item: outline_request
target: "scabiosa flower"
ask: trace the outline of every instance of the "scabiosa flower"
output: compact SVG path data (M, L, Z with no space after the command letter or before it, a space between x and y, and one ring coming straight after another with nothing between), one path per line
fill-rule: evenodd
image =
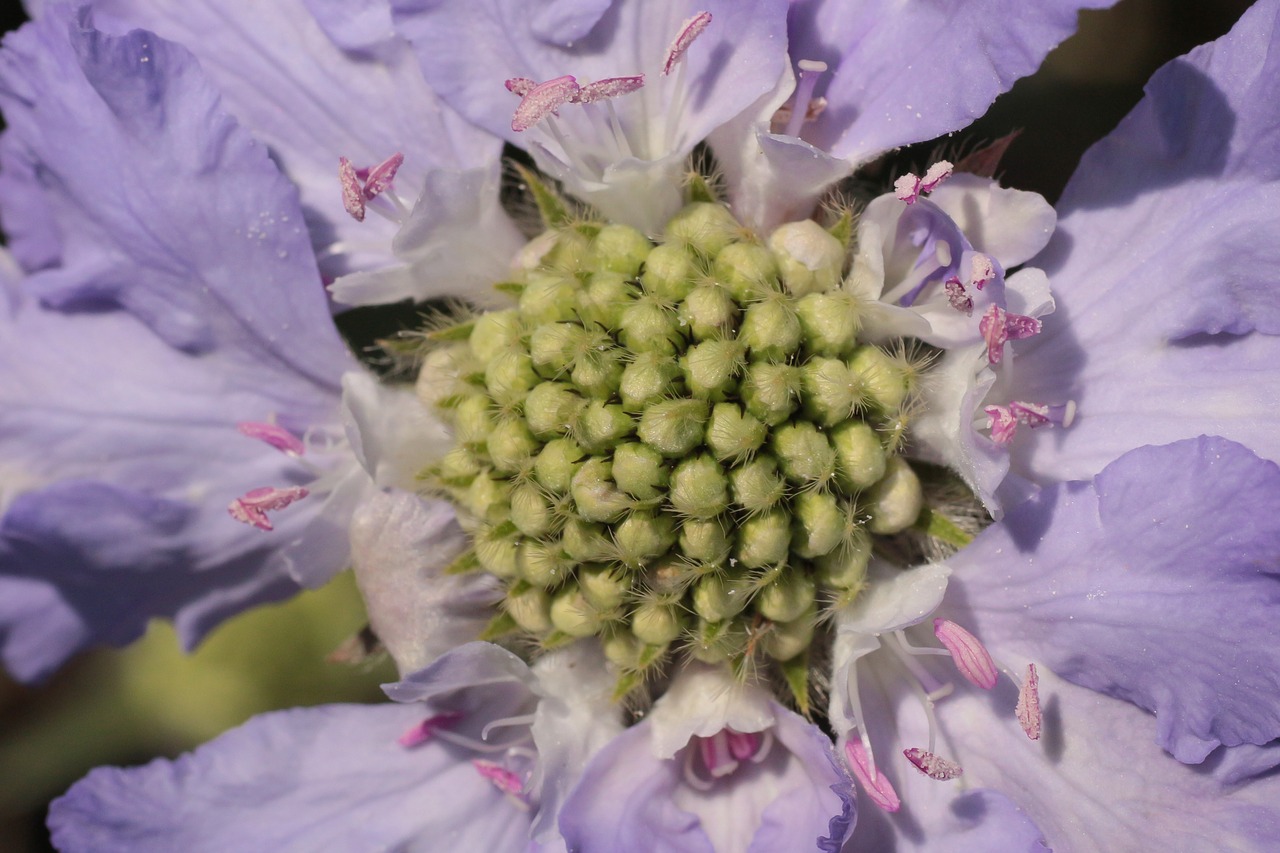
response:
M102 0L88 13L53 7L14 44L5 77L14 193L42 223L15 244L29 274L14 284L13 314L44 343L86 318L123 327L106 349L184 365L164 407L264 350L308 378L320 370L279 340L321 326L321 274L345 304L449 294L492 309L428 331L414 400L382 390L338 352L296 424L287 398L247 395L268 416L243 419L221 396L193 415L289 461L330 433L328 467L239 492L221 529L270 537L336 477L359 499L338 502L372 623L402 672L386 706L306 709L261 717L177 762L95 771L52 808L55 843L67 849L186 846L211 839L230 847L689 849L857 848L1095 846L1189 829L1162 818L1187 799L1212 803L1192 829L1255 847L1274 834L1270 707L1274 644L1265 630L1277 471L1241 445L1216 437L1143 448L1139 429L1080 484L1015 459L1031 427L1071 424L1089 389L1025 369L1055 315L1043 266L1069 271L1077 246L1049 246L1055 215L1042 201L938 162L853 212L809 218L822 191L876 152L963 125L1069 30L1077 2L1006 20L999 2L904 12L838 3L549 3L532 15L513 2L282 3L253 33L272 32L255 55L280 68L337 68L337 89L295 72L319 112L300 121L267 108L278 92L243 70L241 43L208 38L207 14L244 23L249 6ZM52 491L42 511L6 515L5 575L66 602L25 542L53 550L69 537L94 564L115 568L122 524L84 541L75 502L55 499L91 462L36 472L12 506ZM103 126L111 162L144 164L118 184L186 191L120 234L64 126L32 106L56 99L56 64L79 70L72 87ZM1199 69L1224 87L1225 113L1269 140L1265 65L1277 4L1263 2ZM961 545L971 537L926 503L916 450L954 466L1000 521L948 562L907 569L886 559L921 531ZM173 552L200 557L189 530L151 507L171 491L198 506L203 468L184 456L153 475L107 469L107 487L132 486ZM519 176L546 229L524 246L498 202L497 138L517 144L589 209L576 207L529 169ZM1188 334L1267 334L1265 298L1248 285L1193 312ZM1109 805L1079 804L1072 790L1115 742L1145 773L1116 782ZM1147 168L1151 187L1230 163L1247 174L1266 146L1245 144ZM268 143L305 200L263 215L251 190L287 186L243 127ZM282 229L314 248L268 245L232 273L237 238L267 241L305 209L307 228ZM910 42L969 71L920 87ZM310 580L344 560L348 543L307 536ZM682 176L699 142L721 163L728 206L705 175ZM240 276L278 285L281 307L238 301ZM1177 606L1159 603L1173 589L1196 583L1204 596ZM270 249L307 267L263 275ZM75 362L44 374L65 385L91 371ZM1069 314L1057 335L1084 340L1091 328ZM440 428L445 421L453 447L425 466ZM362 106L351 123L331 121L335 100ZM127 542L127 561L156 552L155 538ZM243 128L221 112L204 75L216 81ZM1221 636L1229 612L1251 643ZM812 697L829 683L824 732ZM178 600L202 602L205 588L178 585ZM17 605L13 624L36 625L30 604ZM209 206L211 230L183 225ZM1233 662L1228 676L1204 662L1207 654ZM214 553L210 581L230 576ZM417 155L393 137L416 133ZM195 104L187 123L168 113Z

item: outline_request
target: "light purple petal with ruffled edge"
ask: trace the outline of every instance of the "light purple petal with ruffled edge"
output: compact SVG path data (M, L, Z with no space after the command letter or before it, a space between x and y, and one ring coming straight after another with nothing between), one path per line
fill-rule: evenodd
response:
M33 164L24 154L10 132L0 134L0 228L3 232L6 245L25 271L32 271L55 265L61 257L62 241L58 225L45 189L38 178Z
M1148 447L1129 452L1101 472L1093 482L1056 485L1010 513L950 561L957 576L966 576L969 605L982 614L981 638L1012 638L1031 660L1043 662L1067 680L1134 703L1155 713L1155 740L1182 762L1197 763L1219 745L1266 744L1280 736L1280 625L1274 617L1280 598L1280 467L1223 438L1202 437L1162 447Z
M406 158L395 180L395 190L407 206L413 206L431 169L465 170L497 162L501 141L471 125L442 104L426 83L408 47L398 40L379 43L376 35L389 18L385 1L369 0L345 4L345 18L337 21L329 4L311 0L331 30L345 31L347 38L335 44L302 0L276 0L266 4L242 0L94 0L95 21L115 33L141 26L191 49L223 96L226 108L270 148L285 174L297 185L325 278L393 262L390 246L399 226L371 212L364 222L355 222L343 209L337 159L344 155L358 168L369 168L400 151ZM356 50L354 56L343 52L343 46Z
M160 759L136 769L98 768L51 805L49 820L55 846L68 853L105 850L160 851L211 849L250 851L358 850L453 850L522 851L527 846L528 814L517 809L454 748L432 742L407 750L396 739L422 717L424 708L393 705L334 705L265 714L174 761Z
M1046 54L1076 29L1078 9L1109 7L1115 0L1048 0L1030 5L1019 0L937 0L927 3L903 3L896 0L797 0L789 16L792 59L825 61L831 69L816 91L829 100L826 111L804 131L804 137L818 147L859 164L889 149L934 138L965 126L984 113L997 96L1037 68Z
M1059 308L1038 338L1023 343L1013 398L1047 402L1076 399L1081 414L1071 429L1029 432L1014 439L1015 468L1038 480L1085 479L1131 447L1171 442L1206 432L1242 442L1267 458L1280 459L1280 370L1280 291L1275 286L1280 252L1280 50L1276 49L1280 3L1269 0L1255 4L1228 35L1166 66L1153 77L1144 100L1113 134L1089 151L1063 197L1058 235L1036 263L1049 273Z

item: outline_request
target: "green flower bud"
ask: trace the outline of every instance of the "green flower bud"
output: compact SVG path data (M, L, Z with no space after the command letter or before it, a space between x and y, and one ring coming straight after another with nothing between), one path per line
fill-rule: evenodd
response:
M542 325L535 328L530 338L530 357L535 368L540 375L549 379L560 377L568 372L576 355L582 347L585 332L582 327L572 323L562 322Z
M825 435L809 422L802 421L786 425L774 431L771 440L771 447L783 474L790 481L800 485L829 483L835 475L835 452Z
M579 355L575 363L571 377L575 386L588 396L600 400L607 400L617 393L624 368L622 351L616 348L593 348Z
M901 409L909 389L906 372L886 353L874 346L860 346L854 353L849 362L849 366L859 378L871 402L885 415L894 415Z
M702 578L694 588L692 597L695 612L702 618L710 622L718 622L729 619L742 612L751 599L750 585L744 580L731 580L719 575L709 575Z
M518 544L517 555L517 564L521 578L534 586L549 589L559 585L571 576L573 563L562 553L558 542L524 539Z
M494 420L491 401L484 395L476 394L465 397L454 410L454 426L458 442L467 447L483 449L494 426Z
M603 620L597 610L591 606L579 589L571 586L557 594L551 603L550 618L555 629L571 637L580 638L590 637L597 633L603 625Z
M602 646L606 659L621 671L632 671L640 668L641 658L647 648L633 633L623 631L612 634L603 639Z
M576 472L582 459L586 454L573 438L556 438L546 444L539 453L534 463L534 475L538 482L546 489L556 494L567 494L570 490L572 477Z
M778 265L769 249L759 244L740 242L728 245L717 254L713 269L713 273L717 282L722 285L740 302L751 301L776 288L779 272Z
M563 435L570 431L577 422L579 414L585 405L585 401L568 384L555 382L541 382L529 392L524 405L525 417L532 434L544 440Z
M799 368L784 364L753 363L748 366L739 386L739 393L749 413L769 426L775 426L786 421L797 408L802 384Z
M710 518L708 519L687 519L681 524L679 534L679 547L681 552L687 559L711 566L723 566L728 559L732 544L727 520L722 518Z
M626 600L631 587L631 580L615 567L599 564L579 567L577 574L580 589L587 602L602 612L609 612L617 608Z
M610 538L608 530L604 525L571 517L565 524L561 534L562 538L561 547L569 557L580 563L614 561L617 557L617 549Z
M540 270L528 273L528 281L519 299L519 307L522 318L533 327L554 322L571 321L575 319L576 296L581 286L575 277L561 272Z
M730 243L734 241L743 229L728 209L721 205L707 202L698 202L686 206L667 223L665 238L670 243L685 243L708 257L714 257Z
M812 558L828 554L842 543L846 524L846 516L835 496L827 492L815 491L803 491L794 498L791 507L793 518L792 550L801 557Z
M457 446L445 454L440 461L436 474L440 482L447 486L458 488L466 488L481 469L479 461L475 455L462 446Z
M653 499L663 495L669 479L669 471L664 457L652 447L638 442L626 442L621 444L614 450L612 470L613 477L619 488L636 498Z
M637 296L637 289L624 274L614 272L598 272L593 274L586 289L578 292L578 312L583 322L588 325L598 325L612 331L619 327L623 311Z
M783 563L788 557L791 536L789 514L783 509L775 509L745 519L739 528L735 555L740 564L750 569L762 568Z
M493 523L501 520L509 514L510 487L505 479L496 479L488 471L482 471L472 481L463 498L464 507L477 519Z
M640 603L632 614L632 633L645 644L661 646L672 642L679 636L682 629L682 623L675 606L653 602Z
M859 591L865 584L867 570L872 551L872 543L870 537L860 531L860 535L846 538L842 546L830 553L814 560L815 574L817 581L826 587L847 591Z
M726 510L729 505L728 480L720 466L708 455L698 455L682 461L677 465L671 475L668 499L673 509L682 516L690 518L711 518Z
M646 292L664 301L676 302L685 298L693 288L698 271L694 260L681 244L666 243L653 249L647 257L644 271L640 278L641 284Z
M692 395L701 399L722 400L735 386L737 377L745 365L745 347L737 340L713 340L700 343L688 349L681 361L687 387Z
M635 510L628 515L614 528L614 538L619 556L624 563L634 568L644 567L649 561L666 553L676 541L673 520L667 515L646 510Z
M625 367L619 383L619 391L624 409L634 412L642 411L650 405L671 397L677 390L676 381L681 372L677 362L668 356L657 352L646 352L638 355Z
M598 400L593 400L587 404L580 414L575 430L575 435L582 447L590 453L603 453L613 448L624 438L634 432L636 425L633 417L625 412L621 405L604 403Z
M522 401L531 389L541 381L534 369L532 361L527 353L518 349L507 349L498 353L488 364L485 370L485 384L491 396L500 404L513 404Z
M738 340L749 347L753 360L783 362L800 347L802 329L794 308L787 302L780 299L767 299L750 305L746 310L738 334Z
M611 478L611 466L609 460L593 457L584 462L574 476L571 485L570 491L579 514L587 521L612 522L617 520L632 507L633 500L619 490Z
M757 612L767 618L776 622L790 622L800 617L814 604L816 590L813 580L800 571L791 570L783 573L782 577L761 589L754 600Z
M517 528L527 536L542 537L550 534L555 526L556 518L553 505L540 488L535 485L526 483L512 488L510 518Z
M541 635L550 631L552 626L550 615L551 600L546 590L538 587L516 585L509 589L504 605L507 612L520 627L528 632Z
M504 474L513 474L519 471L532 460L533 454L540 450L540 443L536 440L523 420L512 418L498 422L489 434L486 444L488 454L495 470Z
M875 429L863 421L853 420L840 425L830 433L830 440L836 452L837 462L837 477L842 486L850 491L863 491L882 479L886 471L887 455Z
M708 404L701 400L677 399L663 401L650 406L644 411L638 432L640 439L670 459L685 456L702 442L705 426L709 412Z
M744 627L735 621L713 622L699 620L687 647L690 654L696 659L704 663L715 664L731 661L745 654L749 641Z
M825 426L833 426L848 420L859 406L863 393L862 384L845 363L835 359L818 356L810 359L801 368L804 410L810 418Z
M419 371L415 387L416 394L421 402L429 408L435 408L443 401L467 390L462 377L474 371L479 367L467 344L457 344L449 347L439 347L428 352Z
M761 513L775 506L785 496L786 486L779 473L776 461L772 456L764 455L732 470L730 474L734 502L751 514Z
M518 543L515 537L507 535L498 535L496 528L486 526L483 531L478 531L473 537L476 559L484 569L497 577L508 579L516 577L518 573L517 553Z
M911 466L901 457L894 456L887 459L885 476L865 494L866 508L871 518L867 528L874 534L889 535L900 532L911 526L919 516L923 505L923 496L920 481Z
M653 247L649 240L638 230L627 225L609 224L601 228L592 242L588 261L594 269L616 272L629 277L636 277Z
M555 242L542 260L543 266L574 272L584 267L589 256L590 248L590 237L581 226L571 226L557 230Z
M794 621L783 623L774 623L769 631L764 633L761 646L766 655L778 661L787 661L797 656L807 649L812 642L816 618L815 609L811 606L809 611Z
M651 563L644 574L644 582L651 600L674 604L680 601L685 591L698 571L676 554L669 553L658 558Z
M717 403L712 410L705 437L706 445L719 461L736 463L749 458L764 442L767 436L767 428L757 419L743 412L737 403Z
M732 297L724 288L713 283L699 285L690 292L681 305L678 314L680 326L687 326L693 338L699 341L724 337L737 323L740 311L737 304Z
M642 297L627 306L622 312L619 323L619 331L622 342L627 348L636 353L652 351L673 355L684 345L679 329L675 311L663 305L652 297Z
M776 255L784 286L795 296L832 290L840 283L846 254L845 247L812 219L782 224L769 237L769 246Z
M486 312L476 318L473 328L468 340L471 351L482 364L487 364L500 352L517 346L525 330L519 314L515 309Z
M801 298L797 304L796 311L802 330L802 342L805 349L814 355L833 356L844 356L851 352L857 344L856 336L861 324L856 298L847 293L837 291L829 293L813 293Z

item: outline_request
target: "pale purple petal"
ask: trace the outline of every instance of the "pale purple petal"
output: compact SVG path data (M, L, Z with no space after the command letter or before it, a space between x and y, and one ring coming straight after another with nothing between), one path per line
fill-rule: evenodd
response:
M303 0L306 8L333 43L343 50L377 56L396 39L387 0Z
M378 487L411 490L420 484L418 477L427 465L443 456L449 448L449 439L444 428L408 387L383 384L369 373L352 371L344 375L341 418L352 454Z
M535 678L524 661L508 650L487 642L471 642L451 650L423 669L405 676L401 681L383 686L384 692L396 702L407 703L425 702L438 711L453 711L465 715L469 724L485 724L493 719L513 716L532 712L536 698L532 690Z
M24 270L32 271L55 265L60 260L62 248L61 234L45 188L38 177L34 165L23 153L10 132L0 134L0 227L3 231L7 249L11 251Z
M1078 9L1109 7L1115 0L1049 0L1032 5L1016 0L945 0L927 3L902 3L895 0L797 0L790 14L790 50L793 60L825 61L831 69L816 90L829 101L825 112L805 130L804 138L834 155L860 164L889 149L937 137L965 126L984 113L997 96L1037 68L1046 54L1075 30Z
M1043 335L1023 345L1012 398L1051 401L1076 399L1081 417L1069 431L1021 435L1015 443L1015 468L1038 480L1087 478L1127 449L1205 434L1217 434L1245 444L1269 459L1280 459L1277 401L1280 397L1280 305L1274 271L1280 267L1280 234L1275 213L1280 203L1280 55L1274 47L1280 4L1270 0L1255 4L1228 35L1162 68L1149 83L1147 96L1113 134L1089 151L1064 195L1059 235L1037 262L1051 277L1059 312L1046 320Z
M423 716L424 707L391 705L332 705L265 714L174 761L159 759L138 768L98 768L51 805L49 821L55 846L66 852L107 850L160 851L207 849L258 851L432 849L444 838L457 850L524 851L529 818L449 747L431 742L406 750L396 739Z

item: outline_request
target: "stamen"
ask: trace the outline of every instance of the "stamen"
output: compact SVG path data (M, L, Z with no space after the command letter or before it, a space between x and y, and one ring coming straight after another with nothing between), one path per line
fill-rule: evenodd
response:
M645 80L643 73L638 75L606 78L581 86L577 91L573 99L574 103L586 105L632 93L643 87Z
M930 778L940 781L948 781L963 775L963 769L956 763L927 751L914 747L903 750L905 757L922 773Z
M662 76L668 76L683 57L691 45L706 29L713 19L710 12L702 11L682 23L680 31L672 42L667 54L662 71Z
M847 740L844 749L851 771L873 802L882 809L889 812L895 812L899 810L901 802L895 790L887 778L882 774L877 774L866 750L860 740Z
M1042 722L1042 717L1038 689L1038 676L1034 664L1028 664L1026 679L1020 687L1018 701L1015 708L1015 713L1024 732L1028 738L1034 741L1040 738Z
M898 199L909 205L913 204L921 194L930 192L952 175L953 167L950 162L944 160L937 162L929 167L922 179L913 173L906 173L895 181L895 194Z
M995 686L998 673L990 654L982 644L973 634L950 620L935 617L934 624L935 635L950 652L957 668L964 677L972 683L984 689L990 689Z
M799 137L804 122L808 120L809 107L819 76L829 68L825 62L810 60L802 60L797 63L798 73L798 80L790 117L785 132L786 136Z
M722 730L711 737L705 737L699 738L698 746L703 765L713 778L721 778L732 773L740 764L731 751L726 729Z
M521 77L515 77L505 80L505 86L509 91L521 97L524 96L537 85L536 81L529 78Z
M355 170L350 161L344 157L339 157L339 175L342 191L342 196L344 208L356 221L363 222L365 217L365 202L362 187Z
M365 180L363 193L366 200L371 200L389 188L404 160L404 154L396 152L381 163L368 170L368 174Z
M974 307L973 300L967 293L964 285L958 278L953 276L944 283L944 287L949 303L954 309L963 313L967 316L971 316Z
M511 771L494 762L481 759L473 759L472 763L481 776L488 780L503 793L524 802L524 785L519 776Z
M402 747L411 748L419 745L433 738L441 727L456 721L462 717L461 712L447 712L429 717L412 727L399 737L397 741Z
M296 501L306 497L310 493L305 487L290 487L282 490L272 487L262 487L251 491L231 502L228 507L229 514L236 520L268 532L274 529L266 513L270 511L283 509Z
M741 733L731 729L725 730L730 753L739 761L754 759L760 748L763 739L759 733Z
M977 290L981 291L986 283L992 280L995 276L994 266L990 258L980 253L973 256L971 262L971 269L970 282Z
M291 456L302 456L306 450L303 442L291 433L275 424L256 422L242 422L237 424L239 431L245 436L265 442L280 451Z
M1069 401L1064 404L1041 404L1018 401L1014 401L1006 406L996 405L984 407L984 411L989 420L987 425L990 429L992 440L1001 445L1006 445L1012 441L1018 424L1024 424L1033 429L1045 426L1059 425L1066 428L1071 426L1077 411L1075 401Z
M1008 340L1021 340L1038 334L1042 329L1042 321L1031 317L1009 313L997 305L991 305L980 321L979 330L987 344L988 350L988 360L990 364L996 365L1002 362L1004 345Z
M534 714L528 714L496 719L488 723L482 730L480 735L482 740L487 741L491 731L495 729L519 726L531 726L536 718Z
M555 115L560 106L573 101L579 90L576 79L569 74L536 85L524 93L521 102L515 112L511 126L514 132L522 132L532 127L549 115Z

